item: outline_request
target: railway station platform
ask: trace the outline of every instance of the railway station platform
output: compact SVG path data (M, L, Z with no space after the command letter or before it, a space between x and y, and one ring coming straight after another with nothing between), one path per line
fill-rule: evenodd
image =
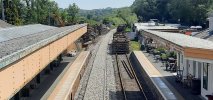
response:
M169 100L183 100L177 95L176 91L172 91L165 82L162 75L152 64L141 51L135 51L131 53L130 58L132 64L133 62L133 67L138 68L136 69L141 71L140 72L145 80L144 82L145 82L152 92L156 98L164 100L164 99Z
M177 83L175 79L176 79L176 75L175 77L176 73L175 72L165 71L166 69L166 67L162 67L163 65L160 61L156 62L153 55L149 55L148 53L144 52L143 53L152 64L161 74L164 78L165 82L171 90L176 92L180 96L184 99L187 100L201 100L204 98L198 95L195 95L191 94L191 90L188 88L182 87L184 86L180 83Z
M46 74L47 73L41 73L41 80L40 84L39 84L36 86L37 88L31 91L31 93L29 97L23 98L26 100L41 100L41 99L46 97L46 99L48 95L49 97L49 94L53 91L55 86L60 82L60 80L73 63L76 59L80 53L81 52L77 52L75 56L69 57L71 56L63 56L62 59L63 59L58 66L53 68L50 73Z
M164 65L160 62L156 62L154 59L154 56L150 55L147 53L140 51L134 51L130 58L133 60L138 60L138 61L143 67L144 68L139 68L143 70L142 73L146 72L151 79L156 80L153 78L160 78L167 88L170 89L171 93L173 93L177 100L202 100L202 97L198 95L195 95L191 94L190 89L184 88L181 84L176 82L175 79L175 73L170 72L166 71L165 72L165 67L161 67ZM133 59L132 55L134 54L135 57L134 58L138 58L137 59ZM139 67L141 66L137 66L135 67ZM160 90L164 91L163 89ZM161 85L162 87L162 84Z
M54 83L52 87L54 88L51 92L51 87L49 93L46 93L48 94L41 99L44 100L73 100L78 87L80 81L82 77L88 63L88 61L91 55L89 51L82 51L71 65L68 65L69 68L65 70L67 71L63 73L65 74L61 76L61 79L59 79L57 85L55 84Z

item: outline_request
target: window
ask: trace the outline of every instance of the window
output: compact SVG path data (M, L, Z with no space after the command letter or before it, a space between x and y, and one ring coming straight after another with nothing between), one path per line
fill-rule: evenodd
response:
M210 64L208 63L203 63L203 88L207 90L208 90L208 68Z

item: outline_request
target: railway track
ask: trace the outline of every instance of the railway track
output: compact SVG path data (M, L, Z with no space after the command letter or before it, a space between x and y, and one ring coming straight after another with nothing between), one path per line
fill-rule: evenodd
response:
M115 57L116 63L118 74L119 81L121 89L121 90L123 97L124 100L148 100L146 95L143 89L143 88L140 83L133 68L127 55L128 54L120 55L116 54Z

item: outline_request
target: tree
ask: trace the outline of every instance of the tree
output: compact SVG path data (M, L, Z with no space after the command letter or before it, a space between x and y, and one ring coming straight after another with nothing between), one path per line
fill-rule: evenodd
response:
M5 11L4 13L5 17L5 19L8 23L16 25L20 25L22 22L21 17L20 19L20 15L21 11L20 12L21 6L20 7L21 3L20 0L5 0L3 1L4 5L3 3Z
M132 13L131 9L129 8L125 8L118 10L117 16L123 19L129 28L130 27L131 27L132 24L136 22L137 22L138 19L137 18L136 14Z
M28 24L39 23L44 24L48 24L49 20L48 22L49 15L55 13L59 14L59 9L57 3L53 1L47 0L3 0L4 4L6 20L7 22L15 25Z
M69 17L69 23L73 24L77 23L77 17L76 17L79 11L79 8L78 7L74 2L71 6L70 4L67 10Z
M156 0L135 0L135 1L132 6L133 11L138 15L136 16L140 16L142 17L144 21L149 21L147 20L155 18L159 15L157 15Z
M154 18L158 19L163 22L165 21L168 22L176 23L180 22L181 24L190 25L203 25L205 22L207 17L208 17L207 15L210 10L211 6L213 9L213 0L135 0L135 1L131 7L138 17L143 18L143 21L147 21Z
M60 9L60 15L62 20L66 23L68 23L68 12L66 10L62 9Z

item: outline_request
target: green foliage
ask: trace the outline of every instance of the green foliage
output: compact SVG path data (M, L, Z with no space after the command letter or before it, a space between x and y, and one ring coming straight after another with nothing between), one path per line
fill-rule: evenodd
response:
M138 19L137 18L136 14L132 13L131 9L129 8L121 8L123 9L119 9L117 15L119 17L124 20L128 27L131 27L132 24L136 22L137 22Z
M104 9L88 10L80 10L76 4L74 3L69 5L69 7L64 9L59 8L57 3L55 1L51 0L5 0L6 5L8 6L5 6L5 11L6 21L12 24L17 25L28 24L32 24L36 23L53 25L57 26L62 22L63 22L68 25L73 24L86 22L92 25L99 24L103 23L110 26L115 27L121 24L127 24L130 28L132 24L138 20L136 14L132 13L132 10L129 8L115 8L117 9L109 8Z
M57 4L57 3L51 0L5 0L5 15L6 21L10 23L15 25L28 24L38 23L55 25L57 21L51 16L54 14L58 16L67 24L75 24L81 22L87 22L91 24L97 24L102 23L117 26L120 24L127 24L128 27L131 27L134 22L141 21L147 21L154 18L158 19L163 22L171 22L180 23L188 25L205 25L207 17L209 12L213 12L213 0L135 0L131 8L127 7L121 8L111 8L91 10L80 10L76 4L70 4L68 8L64 9L60 9Z
M130 49L133 51L139 51L140 49L140 43L136 41L130 41Z
M140 18L144 18L142 19L146 21L149 20L151 18L155 18L157 16L157 12L155 11L157 11L156 0L135 0L135 1L132 6L133 11L138 15L136 16L140 16Z
M100 23L107 24L105 25L112 24L113 26L117 26L121 24L127 24L128 26L129 27L138 20L136 14L132 12L132 10L128 7L124 7L126 8L114 8L116 9L110 8L103 9L89 10L80 10L80 15L86 17L87 19L94 20Z
M125 32L131 32L131 27L130 29L129 27L125 29Z
M170 52L166 52L167 57L172 57L176 58L176 52L172 51Z
M7 20L7 22L13 24L18 25L22 24L21 15L20 17L21 10L20 10L22 5L21 4L21 0L14 0L12 1L8 0L4 0L4 5L5 3L4 8L5 13L4 14L6 15L5 20Z
M161 57L161 59L165 60L166 59L169 57L165 54L162 54Z
M112 16L108 16L104 18L102 23L106 25L111 25L111 28L116 28L117 26L122 24L126 24L126 22L122 19L120 17ZM101 23L100 21L99 23Z
M114 16L115 12L116 9L111 8L107 8L105 9L101 9L87 10L81 10L79 11L79 15L88 18L86 19L90 19L101 22L101 20L102 22L105 17L108 17L112 15Z
M109 17L107 17L103 19L103 24L110 24L111 22Z
M139 20L147 21L150 19L158 19L163 22L172 22L185 24L190 25L203 25L206 21L207 16L208 12L212 10L213 6L213 0L135 0L135 1L132 6L133 11L136 13L139 18Z
M89 19L85 21L87 22L85 23L87 23L92 26L97 25L99 25L101 23L94 20Z
M170 51L170 57L174 57L175 59L176 55L176 52L172 51L171 53Z
M5 18L7 22L15 25L30 24L38 23L43 24L47 24L56 25L54 24L58 22L58 19L56 19L55 20L54 15L59 16L60 19L64 22L68 24L74 24L78 22L78 15L79 9L76 4L72 4L66 9L60 9L55 1L49 0L5 0L5 8L4 6L5 12Z
M162 47L157 48L157 52L158 51L161 53L165 53L166 49Z
M171 56L170 52L166 52L167 57L170 57Z
M69 15L68 19L68 23L74 24L77 23L77 15L79 11L79 10L78 6L74 3L72 5L70 4L67 10L68 15Z

